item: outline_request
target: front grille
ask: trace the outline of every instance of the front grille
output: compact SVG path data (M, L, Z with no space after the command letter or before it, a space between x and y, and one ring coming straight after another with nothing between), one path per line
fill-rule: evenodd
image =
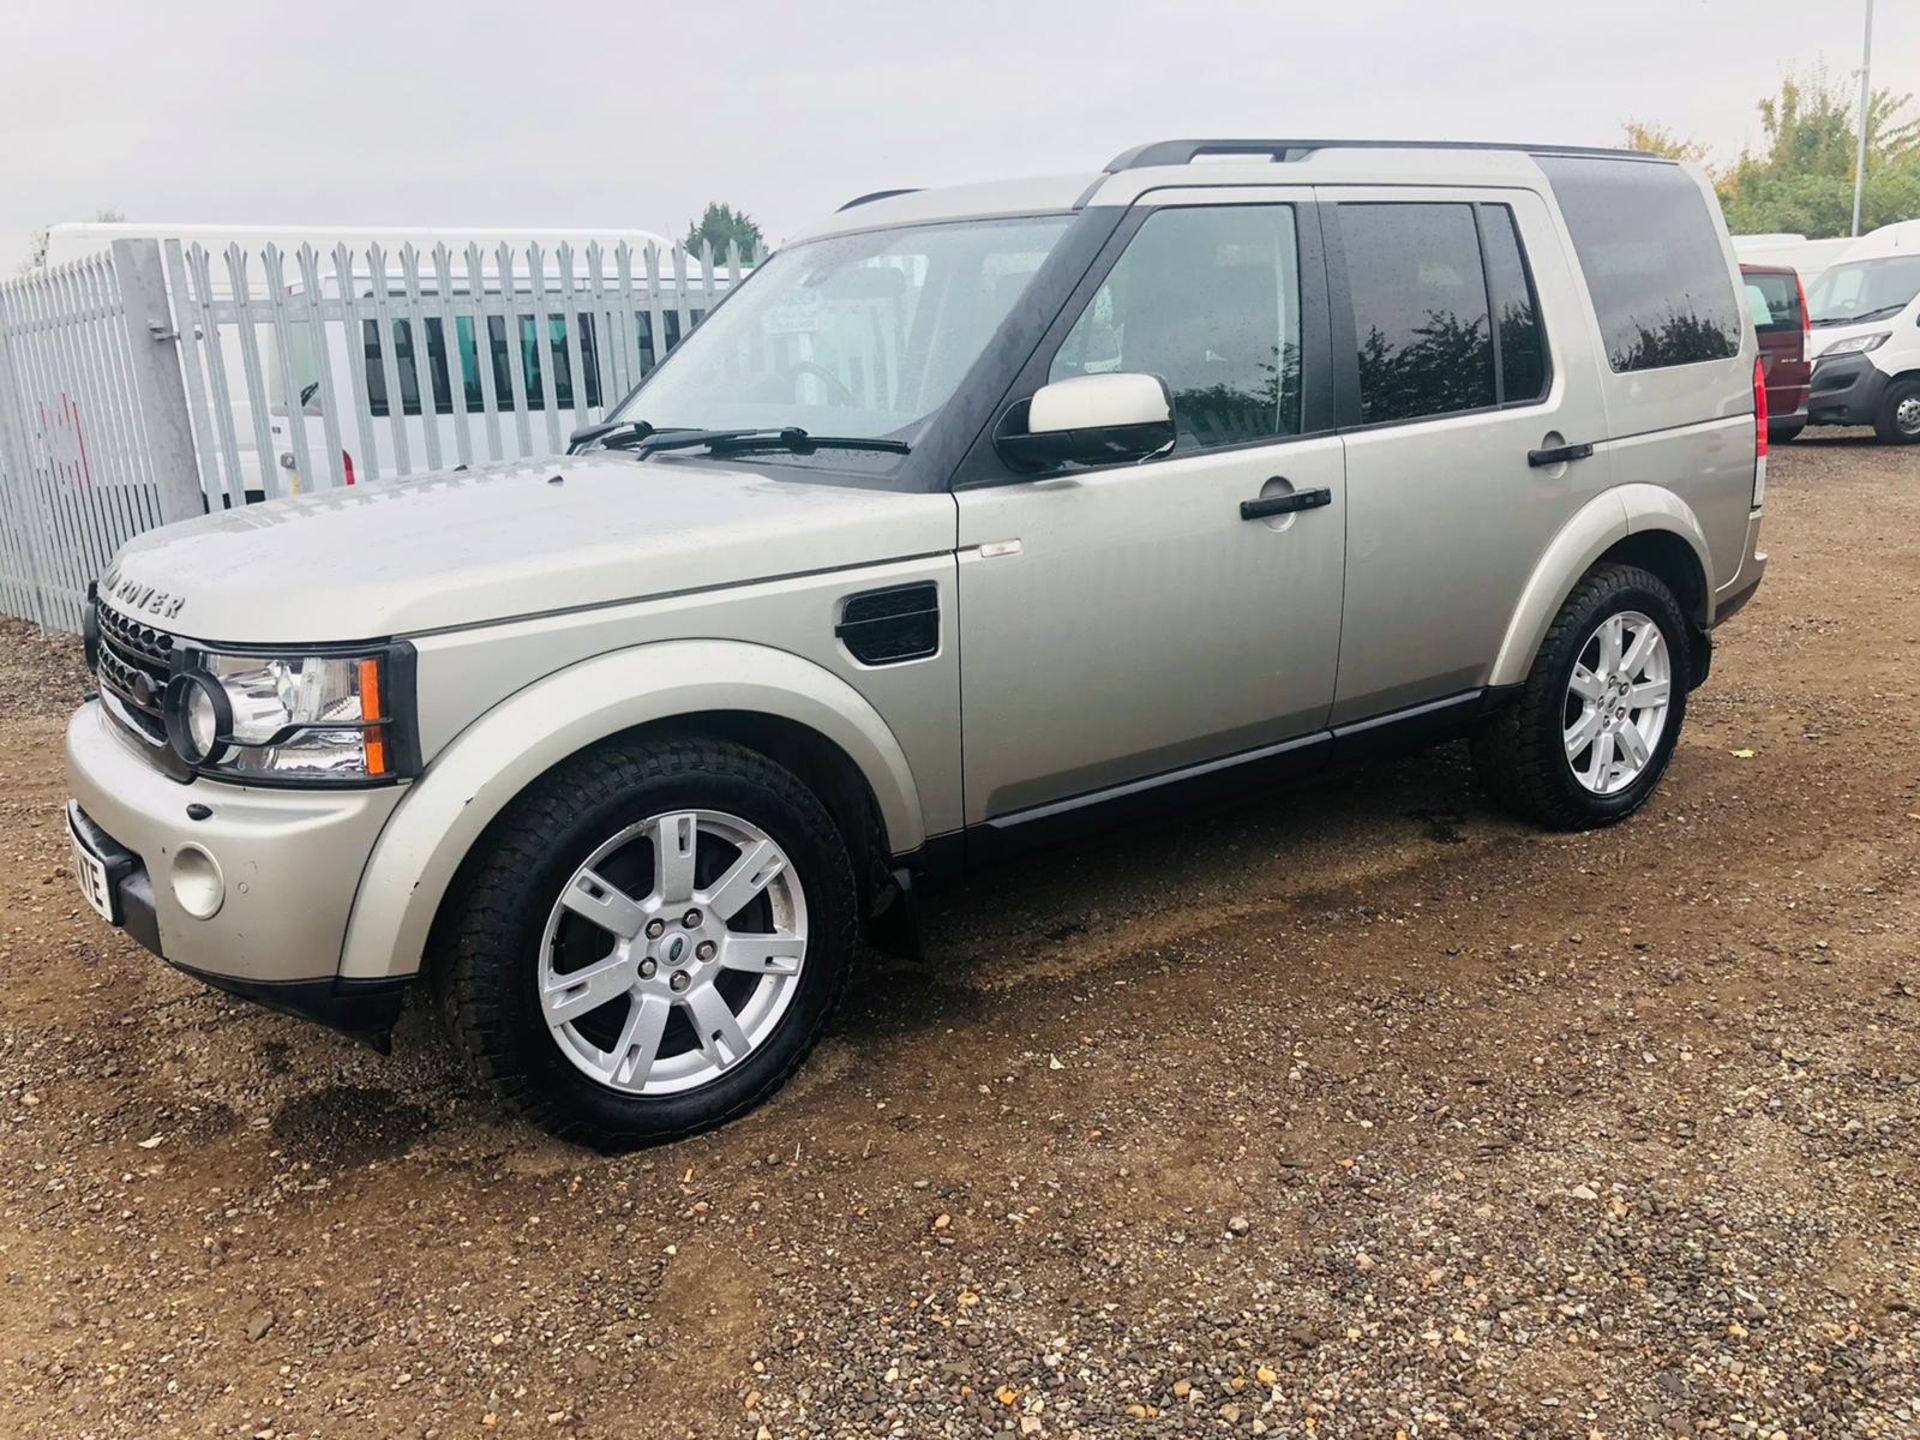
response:
M113 703L110 710L151 744L164 744L166 737L163 704L171 669L173 636L123 616L102 603L95 602L99 633L98 676L103 692Z

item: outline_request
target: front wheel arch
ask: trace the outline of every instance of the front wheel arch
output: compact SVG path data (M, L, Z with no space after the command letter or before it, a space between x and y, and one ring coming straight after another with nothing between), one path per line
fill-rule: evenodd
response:
M874 801L881 846L895 852L916 849L925 839L919 797L903 749L879 713L842 678L793 654L738 642L676 641L616 652L578 663L516 693L470 724L436 756L388 821L366 864L348 923L340 970L342 978L381 978L415 974L454 876L486 829L514 800L554 767L607 740L650 725L669 726L702 715L729 714L764 739L810 732L832 749L812 746L812 759L838 752L861 777Z

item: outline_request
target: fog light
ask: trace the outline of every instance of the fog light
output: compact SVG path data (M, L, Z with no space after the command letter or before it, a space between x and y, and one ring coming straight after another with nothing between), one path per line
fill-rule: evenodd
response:
M224 881L218 864L207 851L196 845L188 844L179 848L173 856L171 874L173 891L178 902L187 913L197 919L209 919L218 912L224 902Z

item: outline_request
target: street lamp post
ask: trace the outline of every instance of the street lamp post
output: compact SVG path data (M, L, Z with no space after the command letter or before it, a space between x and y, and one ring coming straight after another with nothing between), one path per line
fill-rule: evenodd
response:
M1860 78L1858 136L1851 234L1856 237L1860 234L1867 147L1870 98L1870 76L1873 0L1865 0L1865 28L1862 63L1859 73Z

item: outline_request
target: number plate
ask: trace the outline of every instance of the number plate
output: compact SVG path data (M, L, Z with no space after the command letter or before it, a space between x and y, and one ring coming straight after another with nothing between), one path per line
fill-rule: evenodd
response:
M116 908L116 895L106 863L90 851L80 833L70 805L68 812L68 824L72 861L80 889L88 904L109 923L119 924Z

